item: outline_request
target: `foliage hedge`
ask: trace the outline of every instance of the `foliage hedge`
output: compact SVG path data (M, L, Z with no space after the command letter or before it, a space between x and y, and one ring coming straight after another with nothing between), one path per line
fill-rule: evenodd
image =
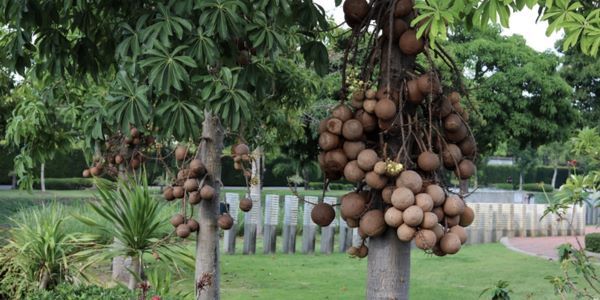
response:
M93 178L46 178L45 181L46 189L53 190L75 190L89 188L93 186ZM36 179L34 182L34 188L39 190L40 186L40 180Z
M592 233L585 235L585 244L586 250L590 251L591 252L600 253L600 233Z
M487 165L483 166L479 166L478 175L478 181L480 185L489 185L501 183L507 183L507 178L512 177L512 184L518 186L519 180L519 168L516 166L490 166ZM542 182L547 183L551 183L554 170L554 167L540 166L529 171L524 174L524 182L535 183ZM559 167L557 172L556 185L557 187L565 183L569 175L569 168L565 167Z
M543 190L541 185L538 183L524 183L523 186L523 190L527 191L538 192L551 192L555 189L549 184L543 184ZM498 183L491 185L499 189L510 190L518 190L518 183Z
M350 190L354 188L354 185L350 183L338 183L334 182L329 184L329 189L332 190ZM314 190L322 190L323 188L323 183L321 182L309 182L309 189Z
M45 291L37 290L29 295L28 295L26 299L31 300L53 300L57 299L66 300L82 300L95 299L102 300L125 299L138 299L135 293L123 287L105 288L93 285L77 285L61 284L49 291Z

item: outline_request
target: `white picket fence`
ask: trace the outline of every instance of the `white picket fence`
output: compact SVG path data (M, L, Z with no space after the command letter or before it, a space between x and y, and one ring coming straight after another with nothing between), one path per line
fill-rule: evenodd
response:
M319 229L309 217L313 206L307 202L303 203L296 197L288 194L282 197L267 194L265 200L264 211L259 212L256 205L244 217L244 237L243 254L252 254L256 253L256 225L258 213L263 213L264 217L263 245L265 254L277 252L277 239L280 238L281 252L286 253L296 253L296 228L302 225L302 244L300 248L302 253L315 253L317 233L321 231L320 253L333 253L336 236L338 240L338 251L345 252L357 235L357 231L347 227L346 222L339 217L330 226ZM472 225L467 228L468 244L478 244L496 242L503 237L527 237L550 236L583 235L586 223L586 207L576 207L569 210L567 217L563 220L559 220L558 216L550 214L541 219L547 206L543 204L483 203L468 203L475 213L475 219ZM225 198L230 207L230 211L235 222L232 229L225 231L222 247L226 253L235 254L235 245L238 228L238 219L237 206L239 202L239 195L234 193L226 193ZM276 229L280 221L279 214L283 211L282 237L277 236ZM339 199L332 197L325 197L325 202L332 204L338 203ZM316 203L320 198L308 196L307 200ZM257 195L252 195L253 202L259 202ZM574 225L570 228L567 219ZM301 219L300 207L302 207L303 214Z

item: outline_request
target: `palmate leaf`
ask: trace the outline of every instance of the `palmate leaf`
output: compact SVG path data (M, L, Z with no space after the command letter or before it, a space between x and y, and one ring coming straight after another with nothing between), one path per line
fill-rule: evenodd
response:
M219 50L216 44L212 38L208 36L206 32L199 27L196 31L191 40L191 43L188 50L188 53L203 65L209 65L214 63L216 59L219 55Z
M155 42L155 48L147 50L146 57L140 63L141 68L150 68L148 80L158 89L167 94L169 94L171 86L180 92L183 88L182 83L189 81L189 74L185 67L196 68L197 66L196 62L189 56L179 54L188 47L186 46L178 46L171 52L158 42Z
M124 72L120 72L117 77L117 80L110 92L107 98L108 102L108 108L109 116L115 123L120 125L122 132L128 132L130 124L140 127L144 127L150 118L152 109L147 97L149 87L145 85L138 85L129 78Z
M248 31L250 35L250 40L255 48L259 49L259 53L267 53L271 55L278 53L281 49L285 49L286 43L282 33L278 32L279 29L268 23L266 17L262 12L256 12L255 17L252 24L248 26Z
M125 23L122 24L121 27L124 31L124 38L119 44L116 49L116 53L121 57L125 57L131 55L134 59L141 54L142 37L141 36L142 31L149 16L147 15L142 15L137 21L134 30L129 24Z
M232 130L237 130L242 122L250 120L251 116L249 107L253 97L246 91L238 87L239 70L235 70L235 74L230 68L222 68L217 77L205 78L205 81L208 81L206 87L202 90L201 95L206 102L208 107L214 112L220 116L223 122L229 126Z
M309 41L311 42L304 43L301 47L301 51L304 56L306 63L307 67L313 65L315 70L320 76L324 76L328 71L329 63L329 59L327 49L323 43L318 41Z
M190 31L192 28L192 24L187 20L172 14L169 7L164 6L162 3L157 4L158 12L155 19L157 21L142 31L142 39L153 43L159 41L163 46L170 47L170 37L174 35L179 39L181 39L185 30Z
M246 6L242 1L236 0L197 0L195 8L200 10L202 13L199 18L199 24L202 24L208 35L218 35L219 39L226 40L231 36L233 36L242 31L241 30L242 16L248 13L248 10Z
M190 101L176 100L166 101L161 104L157 110L157 114L158 118L157 123L161 124L162 128L166 131L166 135L173 135L178 139L193 138L199 136L202 119L202 113L197 103Z

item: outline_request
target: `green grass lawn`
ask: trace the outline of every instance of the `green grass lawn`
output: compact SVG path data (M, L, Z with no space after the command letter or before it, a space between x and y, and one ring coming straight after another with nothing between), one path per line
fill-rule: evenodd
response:
M291 255L278 254L274 255L222 255L222 279L221 286L223 299L364 299L366 276L367 260L352 259L343 254L325 255L305 255L299 254ZM484 245L467 246L456 255L444 257L431 257L415 249L412 254L412 267L410 294L412 299L477 299L482 290L493 285L499 280L509 281L515 299L556 299L552 287L543 277L559 273L559 267L557 263L513 252L507 249L502 244L488 244Z

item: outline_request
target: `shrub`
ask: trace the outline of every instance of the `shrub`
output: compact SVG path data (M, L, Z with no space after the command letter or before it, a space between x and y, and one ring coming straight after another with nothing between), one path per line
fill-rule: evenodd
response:
M513 184L509 183L497 183L493 185L496 188L506 190L514 190L515 188L515 186Z
M350 183L339 183L335 182L329 184L329 189L332 190L350 190L354 188L354 185ZM323 188L323 183L321 182L309 182L309 189L314 190L322 190Z
M586 250L590 251L591 252L600 253L600 233L592 233L585 235L585 244Z
M545 191L547 192L551 192L555 189L549 184L543 184L543 190L542 188L542 184L538 183L525 183L527 184L523 184L523 190L528 191L541 192Z
M60 284L50 291L40 291L38 290L28 295L25 299L34 300L52 300L56 299L71 300L81 300L96 299L101 300L124 299L137 299L136 294L133 292L128 290L123 287L105 288L93 285L80 285Z
M46 178L45 181L46 189L51 190L77 190L81 189L90 188L93 186L93 178ZM40 186L40 180L35 178L34 183L34 188L39 190Z

